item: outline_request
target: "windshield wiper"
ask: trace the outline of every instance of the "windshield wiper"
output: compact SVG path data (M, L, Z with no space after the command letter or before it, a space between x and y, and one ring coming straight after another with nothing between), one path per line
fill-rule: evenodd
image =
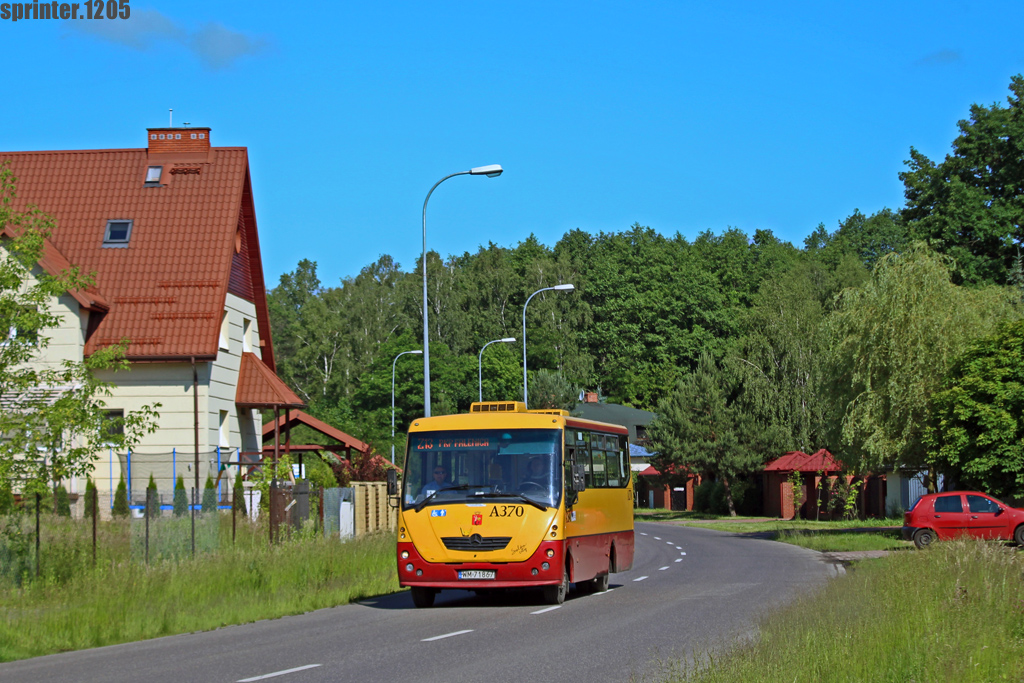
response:
M514 492L488 492L481 494L484 497L488 498L507 497L512 497L534 506L541 510L545 511L550 508L539 502L529 498L520 493Z
M421 501L415 506L414 510L417 512L421 511L426 504L439 493L443 491L467 490L471 488L477 488L470 485L460 485L458 486L440 488L435 490L430 493Z

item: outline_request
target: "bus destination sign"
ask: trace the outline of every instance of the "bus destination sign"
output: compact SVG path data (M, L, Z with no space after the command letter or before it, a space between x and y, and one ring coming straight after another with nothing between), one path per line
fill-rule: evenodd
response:
M447 450L482 450L494 448L491 436L457 436L451 437L441 436L419 437L414 444L417 451Z

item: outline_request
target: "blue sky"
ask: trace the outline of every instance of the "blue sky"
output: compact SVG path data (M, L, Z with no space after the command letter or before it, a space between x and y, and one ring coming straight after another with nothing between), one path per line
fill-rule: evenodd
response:
M494 162L507 169L502 178L454 177L434 192L428 211L428 246L444 255L473 251L486 242L512 247L532 233L551 246L568 230L621 231L635 222L692 239L702 231L767 229L797 245L821 222L832 230L847 214L902 206L901 171L911 145L935 159L945 154L971 103L1005 102L1010 76L1024 71L1024 3L863 3L845 9L828 3L547 2L487 3L252 3L132 0L129 21L0 21L0 40L5 48L5 105L0 111L0 150L143 148L146 127L166 126L171 106L176 123L210 126L214 146L248 146L267 285L272 286L303 257L317 261L323 284L334 286L386 252L410 269L421 251L420 212L425 193L442 175Z

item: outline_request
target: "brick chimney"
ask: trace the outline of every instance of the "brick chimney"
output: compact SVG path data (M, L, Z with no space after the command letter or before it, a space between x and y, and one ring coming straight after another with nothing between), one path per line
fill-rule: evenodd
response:
M210 148L210 128L206 127L190 128L147 128L148 150L149 154L172 153L207 152Z
M588 392L584 392L583 403L599 403L599 395L595 392L586 391Z

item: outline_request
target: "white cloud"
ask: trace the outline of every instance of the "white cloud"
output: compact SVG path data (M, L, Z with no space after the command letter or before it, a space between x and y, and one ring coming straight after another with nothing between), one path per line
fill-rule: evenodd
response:
M227 67L240 57L247 55L255 55L264 52L269 46L269 42L263 38L253 38L239 32L234 31L218 23L210 23L205 25L189 38L188 45L191 51L198 56L203 63L213 69L218 69Z
M82 21L67 20L64 25L72 31L90 36L96 39L141 51L150 49L164 41L182 44L205 66L214 70L230 67L239 57L261 54L269 48L270 42L266 38L250 36L233 30L218 23L208 23L192 33L170 18L155 10L133 9L130 18L126 20Z
M916 61L914 64L924 66L933 66L950 64L960 61L962 57L959 51L948 49L943 49L926 56Z

